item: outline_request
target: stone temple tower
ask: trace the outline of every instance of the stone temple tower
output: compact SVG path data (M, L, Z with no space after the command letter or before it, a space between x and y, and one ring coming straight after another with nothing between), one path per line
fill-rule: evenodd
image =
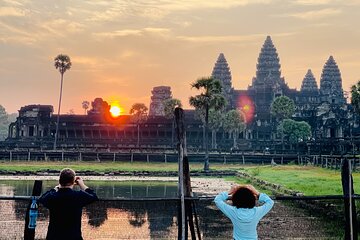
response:
M226 59L223 53L220 53L213 69L212 73L212 77L220 81L223 88L223 92L228 104L228 107L232 105L231 101L232 95L232 79L231 72Z
M309 69L306 74L302 82L301 90L299 91L304 92L305 92L317 94L319 90L314 76L311 70L312 69Z
M153 88L149 112L149 116L163 116L165 115L163 101L168 99L171 98L172 98L172 94L171 89L169 86L159 86Z
M281 77L280 62L277 51L274 45L270 36L267 37L261 49L258 59L257 67L256 76L253 81L253 85L260 85L264 84L270 86L276 84L281 84L285 81Z
M344 104L346 101L344 97L344 95L342 87L342 80L340 71L333 57L331 55L325 64L322 71L320 83L320 89L321 101L326 101L330 103L337 104Z
M285 82L284 78L281 77L280 64L279 56L270 36L267 37L262 47L258 58L258 62L256 66L256 77L253 78L252 84L249 88L254 94L254 100L256 107L256 111L262 113L262 118L269 120L270 118L270 106L274 98L278 96L284 95L288 88ZM260 116L258 113L258 117Z

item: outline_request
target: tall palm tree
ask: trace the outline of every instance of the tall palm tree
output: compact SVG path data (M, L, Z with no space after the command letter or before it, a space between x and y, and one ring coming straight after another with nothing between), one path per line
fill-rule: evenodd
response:
M90 104L88 100L87 102L86 100L82 102L82 108L84 109L84 113L86 116L87 110L88 109Z
M207 171L209 170L209 156L208 135L209 113L210 109L220 110L226 105L226 101L222 93L222 87L220 82L212 77L199 78L196 82L191 84L192 88L196 88L198 90L202 91L201 94L195 96L191 96L189 100L190 105L194 107L198 111L200 111L200 113L204 113L205 117L204 116L205 124L205 153L204 170Z
M180 100L175 98L170 98L163 101L164 111L165 118L170 119L172 119L172 144L174 144L175 128L175 122L174 111L176 107L182 107L182 104Z
M65 72L70 69L72 64L69 56L62 54L57 55L54 60L54 65L56 69L58 69L61 75L61 80L60 91L59 102L58 111L56 128L54 146L54 150L56 150L57 139L58 137L59 119L61 104L62 97L63 81L63 77Z
M140 123L144 121L145 120L147 116L147 112L148 108L142 103L137 103L133 104L131 109L130 110L130 114L132 115L134 123L135 121L137 125L137 147L139 147L140 143L140 133L139 129Z

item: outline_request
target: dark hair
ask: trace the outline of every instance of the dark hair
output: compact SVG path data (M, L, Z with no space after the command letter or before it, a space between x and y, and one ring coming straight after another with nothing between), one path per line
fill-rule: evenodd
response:
M74 170L73 170L69 168L64 168L66 169L61 170L59 180L60 185L64 186L68 186L73 184L75 180L75 174Z
M249 189L245 187L241 187L232 195L232 199L233 205L234 206L237 208L251 208L255 207L256 199L254 193Z

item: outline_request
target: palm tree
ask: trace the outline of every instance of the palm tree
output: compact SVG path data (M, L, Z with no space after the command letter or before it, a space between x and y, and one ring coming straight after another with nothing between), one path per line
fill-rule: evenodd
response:
M63 54L59 54L54 60L54 65L56 69L58 69L61 75L61 80L60 91L59 102L58 111L56 128L54 146L54 150L56 150L57 139L58 135L59 122L59 118L61 105L62 95L63 81L63 77L65 72L70 69L72 64L69 56Z
M217 133L222 126L223 126L224 116L223 112L219 111L211 110L209 112L209 128L211 129L212 133L212 148L215 149L217 148L217 144L216 137Z
M164 114L165 118L170 119L172 119L172 144L174 144L174 138L175 122L174 111L176 107L182 107L182 104L180 100L175 98L170 98L163 101L164 110Z
M90 104L89 101L83 101L82 104L82 108L84 109L84 113L86 116L87 110L88 109Z
M245 119L243 113L238 110L230 110L226 115L224 119L224 130L230 133L228 134L231 135L232 133L233 139L233 148L236 148L237 146L237 140L240 132L241 133L245 128Z
M137 147L139 147L140 141L140 133L139 129L140 123L146 120L148 108L142 103L136 103L134 104L133 104L131 109L130 110L130 114L132 115L134 123L135 121L137 125Z
M191 106L195 107L195 109L201 113L204 113L205 127L205 153L204 170L207 171L209 170L209 156L208 135L209 113L210 109L220 110L226 105L226 101L222 93L222 87L220 82L212 77L199 78L196 82L191 84L192 88L195 88L202 91L200 95L192 96L190 97L189 102Z

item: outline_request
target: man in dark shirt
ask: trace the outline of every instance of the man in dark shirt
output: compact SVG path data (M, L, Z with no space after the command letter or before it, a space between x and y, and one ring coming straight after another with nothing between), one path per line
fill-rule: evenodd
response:
M84 183L81 177L75 175L75 172L71 169L67 168L60 171L59 184L55 188L48 191L39 198L39 202L49 209L50 213L50 218L46 240L83 240L81 233L81 226L82 208L86 205L98 200L98 198L94 191L87 187ZM73 190L74 185L79 185L80 191Z

